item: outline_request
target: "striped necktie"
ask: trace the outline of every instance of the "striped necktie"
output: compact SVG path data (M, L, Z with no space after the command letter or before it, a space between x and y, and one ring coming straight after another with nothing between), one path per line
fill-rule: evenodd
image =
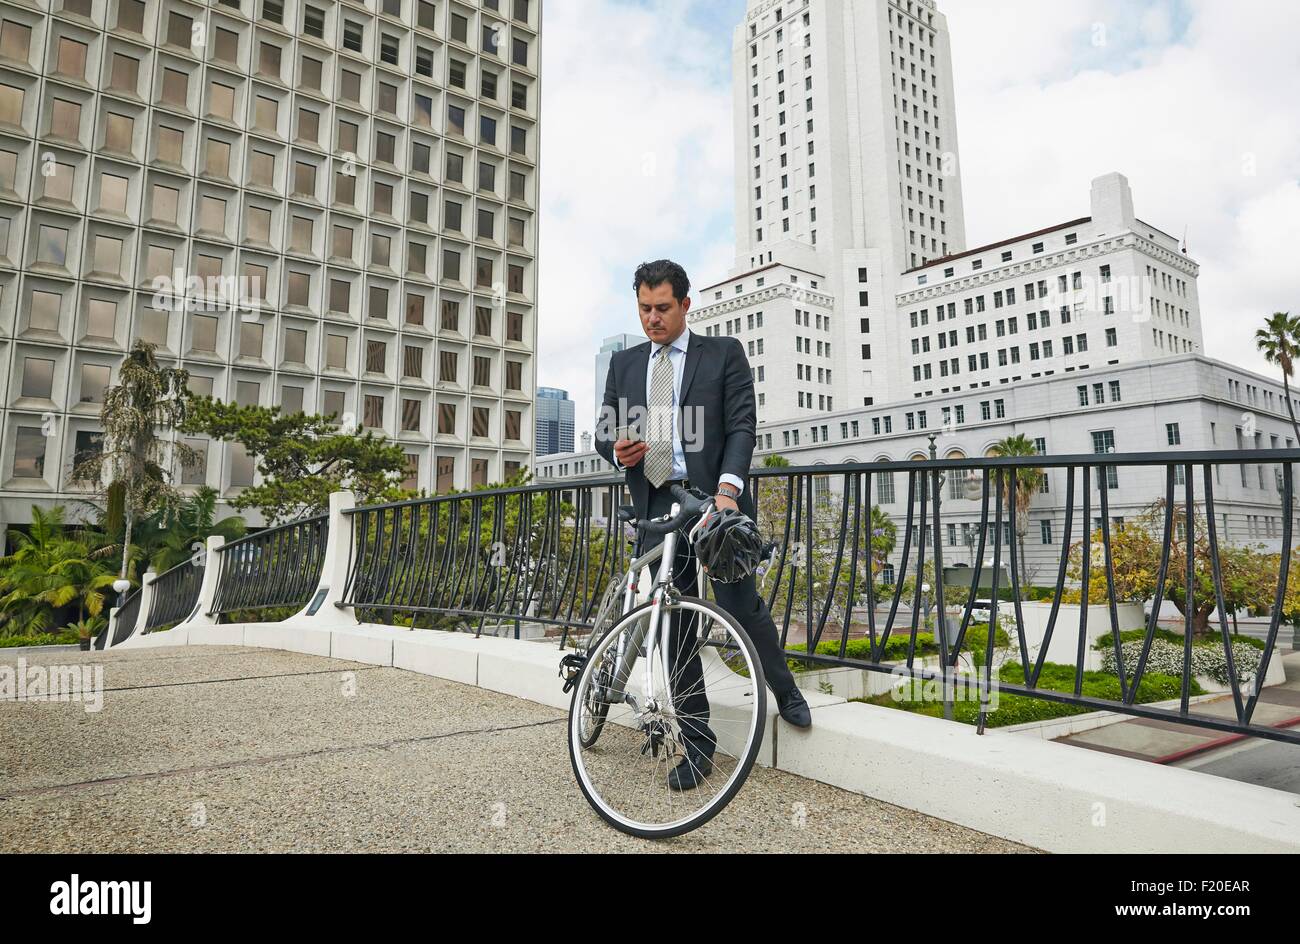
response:
M664 345L658 352L652 376L647 437L647 451L645 459L644 472L649 482L659 488L671 476L673 457L673 433L674 371L669 355L669 345Z

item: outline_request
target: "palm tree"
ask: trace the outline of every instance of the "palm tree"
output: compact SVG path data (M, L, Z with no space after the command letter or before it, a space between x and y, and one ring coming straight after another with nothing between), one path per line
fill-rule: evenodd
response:
M104 486L110 521L122 520L120 577L127 579L132 551L131 543L135 524L150 513L177 502L178 496L164 469L164 454L169 444L159 431L176 429L186 416L188 373L184 369L160 366L154 354L155 346L142 340L136 342L119 368L119 383L106 391L100 417L104 432L104 450L80 463L74 471L74 479ZM195 451L178 442L170 447L183 464L194 462Z
M1014 509L1016 524L1016 538L1018 546L1019 581L1022 598L1026 588L1026 568L1025 539L1028 529L1028 511L1045 472L1039 467L1018 466L1009 480L1011 485L1005 492L1008 514ZM1038 455L1038 450L1032 441L1022 433L1004 438L990 446L990 454L995 457L1026 457Z
M155 571L160 574L186 561L205 545L207 536L219 535L230 541L244 534L247 525L242 517L234 516L216 521L217 490L205 485L199 488L193 496L183 501L173 514L169 508L162 513L161 541L152 554L151 563Z
M879 505L873 505L870 514L870 524L871 530L870 545L872 552L874 572L878 574L895 548L897 536L897 527L888 514L881 509Z
M110 571L110 559L116 549L104 541L103 536L87 528L69 533L64 526L64 508L57 506L47 511L33 506L30 533L11 530L10 540L16 550L0 560L0 618L7 633L24 635L50 631L58 626L60 610L75 604L79 623L85 621L87 616L96 617L102 612L114 577Z
M1257 330L1255 338L1257 348L1268 362L1279 367L1282 373L1286 402L1293 429L1300 444L1300 425L1297 421L1289 390L1289 380L1293 374L1294 360L1300 349L1300 317L1293 317L1287 312L1275 312L1266 322L1265 327Z

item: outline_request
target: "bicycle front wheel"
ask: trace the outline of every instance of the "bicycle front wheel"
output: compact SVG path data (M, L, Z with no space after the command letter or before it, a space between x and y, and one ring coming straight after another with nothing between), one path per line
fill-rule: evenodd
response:
M753 766L761 742L766 708L766 689L761 664L751 639L729 614L710 602L685 596L662 610L676 618L651 638L653 604L648 603L627 613L593 646L575 687L569 721L569 750L574 773L587 800L601 817L620 831L645 838L667 838L698 828L718 813L740 789ZM598 742L589 735L591 705L602 705L603 732ZM682 790L681 775L669 776L681 764L694 785Z

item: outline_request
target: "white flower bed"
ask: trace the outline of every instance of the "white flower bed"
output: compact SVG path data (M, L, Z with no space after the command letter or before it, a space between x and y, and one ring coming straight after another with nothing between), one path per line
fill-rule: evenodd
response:
M1208 677L1223 685L1229 685L1227 662L1220 640L1210 644L1193 644L1191 662L1192 675ZM1156 637L1152 642L1145 671L1181 676L1183 669L1184 647ZM1252 680L1257 673L1263 656L1262 650L1243 642L1233 642L1231 649L1235 669L1240 683ZM1131 675L1137 665L1143 645L1142 640L1135 640L1122 645L1126 673ZM1117 674L1113 647L1108 646L1103 650L1102 671L1112 674Z

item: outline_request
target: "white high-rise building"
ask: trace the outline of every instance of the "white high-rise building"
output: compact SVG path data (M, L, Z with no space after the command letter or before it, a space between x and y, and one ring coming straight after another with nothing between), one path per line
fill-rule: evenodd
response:
M762 369L760 420L780 420L894 398L906 378L900 356L906 340L894 330L896 278L901 271L966 248L950 52L945 18L929 0L805 0L798 2L751 0L733 41L737 263L727 282L704 288L691 324L698 330L725 331L725 324L761 311L767 329L762 348L780 356Z
M485 2L282 0L60 0L52 3L0 3L0 523L27 521L33 504L72 503L86 494L69 479L74 456L96 448L100 405L126 351L137 338L155 343L160 359L189 369L193 391L240 403L336 415L382 432L406 452L410 486L441 490L500 480L533 461L533 435L541 0ZM251 459L232 445L199 441L200 465L174 473L184 487L210 483L228 498L256 480Z
M864 265L893 273L966 248L947 23L930 0L750 0L744 21L735 29L733 45L733 93L735 134L737 274L778 261L821 267L834 286L857 284L857 269Z

